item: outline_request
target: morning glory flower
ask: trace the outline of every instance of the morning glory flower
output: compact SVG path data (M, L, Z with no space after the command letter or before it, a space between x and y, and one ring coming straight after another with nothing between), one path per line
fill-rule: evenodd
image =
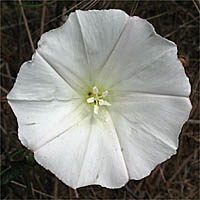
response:
M32 60L24 63L21 68L13 88L8 96L8 101L17 117L19 128L18 132L21 143L32 151L37 162L53 173L66 184L74 188L95 184L110 188L118 188L126 184L129 179L140 179L149 175L155 166L169 158L177 151L179 134L184 123L188 118L191 107L189 96L191 88L183 67L177 57L177 48L174 43L156 34L152 25L145 20L135 16L131 17L121 10L78 11L71 13L66 23L61 27L43 34L38 44L38 48L33 56Z

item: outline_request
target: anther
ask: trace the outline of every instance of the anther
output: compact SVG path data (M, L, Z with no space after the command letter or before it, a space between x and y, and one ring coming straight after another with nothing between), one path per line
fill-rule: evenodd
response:
M93 97L91 97L87 99L87 103L93 103L95 100L95 98Z
M103 92L102 93L102 97L106 97L108 95L108 91L107 90Z
M99 105L101 106L105 105L106 106L111 106L111 104L105 100L101 99L99 101Z
M94 107L94 114L98 114L99 110L99 106L95 104Z
M99 91L97 87L95 85L93 88L93 94L98 95Z

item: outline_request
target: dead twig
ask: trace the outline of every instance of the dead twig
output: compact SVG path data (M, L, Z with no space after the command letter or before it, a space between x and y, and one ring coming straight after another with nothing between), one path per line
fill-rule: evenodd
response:
M163 37L167 38L171 36L175 33L180 29L186 26L195 21L200 17L198 16L196 17L194 18L196 19L193 19L183 24L176 28L177 29L168 34Z
M194 5L199 13L200 15L200 8L199 7L195 1L196 0L192 0Z
M134 15L139 3L139 0L136 0L134 3L134 5L131 10L130 15L131 16L133 16Z
M138 198L128 186L126 185L125 187L127 191L131 196L132 197L135 199L139 199Z
M196 78L193 84L192 88L192 92L190 96L190 97L192 100L195 94L195 91L197 91L198 86L200 82L200 71L196 74Z
M26 17L24 11L21 0L18 0L20 5L22 5L20 7L21 13L23 17L25 25L29 40L33 53L35 52L35 50L33 42L30 31Z
M0 75L3 77L13 80L15 80L15 78L13 77L0 72Z
M174 174L167 182L172 182L180 172L185 166L186 165L188 164L193 156L193 154L190 154L182 163L175 173Z
M43 34L44 30L44 26L45 16L46 10L46 6L45 5L43 6L42 11L42 16L41 21L40 32L40 36ZM44 4L46 3L46 0L44 0Z
M8 90L4 88L1 86L0 85L0 89L5 93L8 94Z
M146 18L146 20L150 20L155 19L159 17L163 16L167 14L169 14L169 12L167 11L165 12L164 12L154 16Z
M93 0L95 1L91 2L91 4L86 8L84 9L88 10L95 6L97 4L98 0Z
M192 120L188 120L188 123L193 124L200 124L200 120L196 120L190 119Z
M58 186L59 182L57 178L55 177L54 191L54 198L57 199L58 199Z
M40 191L33 188L32 190L36 193L37 193L46 197L50 198L55 199L54 196L52 196L43 192ZM9 181L12 183L16 185L26 189L28 187L24 185L15 181Z

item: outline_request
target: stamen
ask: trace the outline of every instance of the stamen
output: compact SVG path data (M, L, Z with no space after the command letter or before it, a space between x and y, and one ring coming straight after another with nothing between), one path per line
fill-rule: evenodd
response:
M111 104L105 100L101 99L99 101L99 105L101 106L105 105L106 106L111 106Z
M102 98L104 98L108 95L108 91L107 90L102 92L102 94L100 97L99 92L99 91L97 87L95 85L93 88L93 93L92 93L88 96L92 96L90 97L86 100L88 104L94 103L94 114L98 114L99 112L99 106L111 106L111 104L107 101L104 99Z
M106 97L108 95L108 91L107 90L103 92L102 93L102 97Z
M99 91L97 87L95 85L93 88L93 93L96 95L98 95Z
M93 97L91 97L87 99L87 103L94 103L95 98Z
M94 114L98 114L99 110L99 106L95 104L94 107Z

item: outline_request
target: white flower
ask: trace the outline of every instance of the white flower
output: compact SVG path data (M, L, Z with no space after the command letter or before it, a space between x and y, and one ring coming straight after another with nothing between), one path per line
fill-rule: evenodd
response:
M65 183L74 188L80 187L92 184L98 184L110 188L117 188L122 186L130 179L140 179L150 174L151 170L158 164L169 158L175 153L178 146L178 138L182 125L188 118L191 108L191 104L188 97L190 93L190 85L183 68L177 57L177 49L175 44L156 34L153 27L145 20L135 16L131 17L121 10L106 10L94 11L77 11L71 14L65 24L59 28L44 34L38 44L38 48L35 53L32 60L22 65L15 84L8 96L9 103L17 117L19 126L19 138L24 146L33 151L37 162L52 172Z

